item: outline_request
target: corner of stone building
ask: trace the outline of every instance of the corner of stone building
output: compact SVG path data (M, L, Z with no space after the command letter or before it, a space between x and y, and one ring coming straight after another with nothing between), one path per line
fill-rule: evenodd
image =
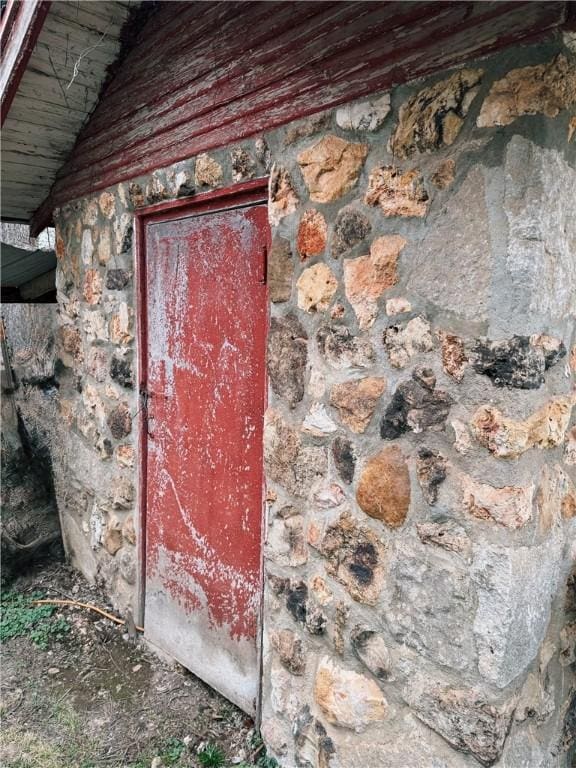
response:
M268 360L270 393L265 442L269 519L265 566L263 736L284 767L405 766L567 766L574 721L574 585L576 476L574 470L576 240L571 206L576 177L573 135L576 82L573 55L557 43L511 51L293 125L270 138L277 183L271 186L270 215L274 238L270 259L272 316Z

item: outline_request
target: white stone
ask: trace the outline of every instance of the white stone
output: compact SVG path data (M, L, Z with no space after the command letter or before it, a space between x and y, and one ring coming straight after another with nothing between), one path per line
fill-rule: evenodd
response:
M379 98L347 105L336 110L336 121L338 126L344 130L359 130L373 132L379 129L390 111L390 94L388 92Z
M390 299L386 301L385 308L386 314L389 316L393 316L404 313L410 312L412 308L411 303L407 299L400 297L396 297Z
M84 265L88 266L92 264L92 259L94 248L92 238L92 232L88 229L84 229L82 234L81 249L81 258Z
M317 436L321 436L335 432L338 428L328 414L325 405L318 403L314 403L311 407L309 412L303 422L302 431Z

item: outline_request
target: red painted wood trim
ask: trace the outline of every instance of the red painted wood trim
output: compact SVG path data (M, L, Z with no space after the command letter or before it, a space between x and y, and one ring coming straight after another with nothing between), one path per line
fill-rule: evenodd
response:
M16 13L10 7L10 18L2 28L2 33L6 33L6 37L2 36L1 44L3 59L6 63L6 56L12 46L17 46L16 56L0 99L0 126L4 124L33 50L35 46L50 8L51 0L26 0L26 4L22 0L18 5ZM34 5L31 15L27 23L22 21L24 8Z
M138 209L134 213L134 251L136 306L136 318L138 402L137 440L138 450L138 566L137 607L137 623L144 627L144 593L146 581L146 495L144 491L147 478L147 423L140 393L146 392L148 363L146 260L146 225L204 214L234 207L267 202L268 176L228 187L176 200L165 201Z
M10 33L18 13L19 7L21 0L8 0L8 1L0 22L0 41L2 41L1 48L4 53L4 41L8 39Z

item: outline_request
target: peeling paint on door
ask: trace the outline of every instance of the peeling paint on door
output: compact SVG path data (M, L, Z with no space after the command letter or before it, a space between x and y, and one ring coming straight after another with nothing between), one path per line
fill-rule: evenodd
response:
M146 279L148 358L148 438L147 442L145 631L147 638L247 711L254 713L258 683L257 636L261 595L262 437L265 389L266 288L262 281L262 252L267 239L266 206L251 206L146 226Z

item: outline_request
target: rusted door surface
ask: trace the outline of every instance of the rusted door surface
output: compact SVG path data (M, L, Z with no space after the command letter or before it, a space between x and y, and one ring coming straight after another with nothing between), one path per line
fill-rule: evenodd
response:
M163 223L149 223L146 228L146 265L148 430L146 457L146 524L145 636L247 712L254 713L258 684L258 633L261 592L262 438L265 386L266 291L263 274L267 226L266 209L263 205L217 212Z

